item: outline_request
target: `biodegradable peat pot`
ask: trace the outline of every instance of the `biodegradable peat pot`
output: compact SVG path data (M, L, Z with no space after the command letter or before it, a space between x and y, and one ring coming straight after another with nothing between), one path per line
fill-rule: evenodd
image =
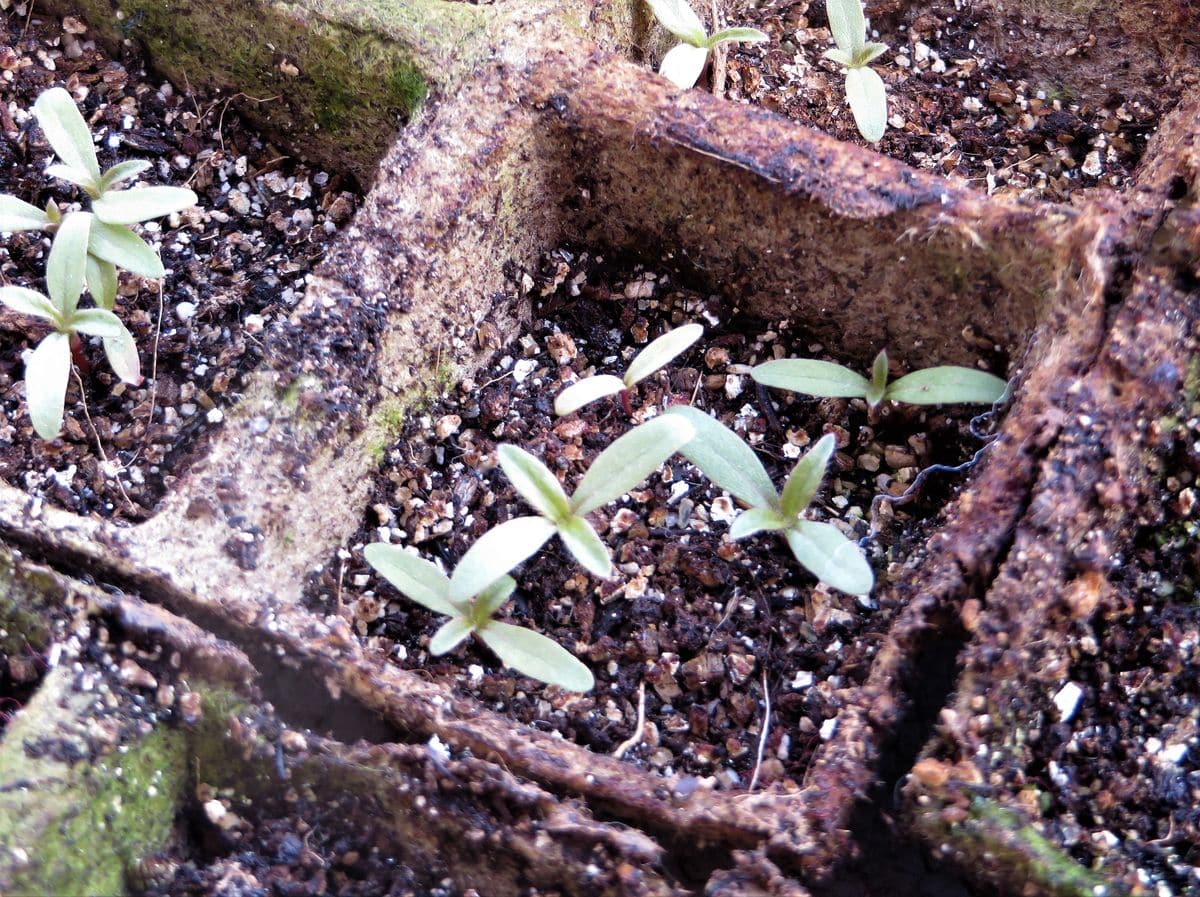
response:
M437 821L426 827L392 819L386 844L402 862L477 889L486 844L490 894L534 886L574 893L807 893L866 886L855 876L888 859L857 854L874 831L862 802L891 800L875 786L904 782L905 819L896 830L955 862L971 886L1032 894L1117 893L1136 884L1142 841L1089 870L1050 802L1027 796L1049 758L1029 749L1031 731L1070 720L1059 690L1079 678L1083 705L1105 701L1101 645L1127 609L1152 603L1143 577L1118 575L1116 561L1143 550L1166 514L1182 529L1181 473L1196 461L1179 440L1194 401L1200 100L1187 98L1161 127L1136 182L1124 195L1066 207L999 200L751 108L673 89L651 72L578 37L580 2L563 19L500 2L482 51L456 56L462 35L417 29L434 59L471 59L470 78L446 78L380 162L364 207L328 256L286 334L265 347L266 362L202 460L191 466L151 520L125 528L31 504L17 489L0 489L0 526L6 543L69 576L85 574L124 591L93 610L117 619L140 599L160 606L160 625L128 625L146 645L177 651L185 631L234 643L257 674L261 695L238 686L238 700L334 738L305 742L331 760L310 776L315 804L362 794L349 829L379 801ZM712 291L734 291L761 316L801 319L848 363L863 369L881 346L908 365L969 362L960 334L971 327L1011 357L1016 397L987 456L887 597L905 605L863 685L850 689L832 737L819 749L802 792L676 796L663 780L499 717L373 655L340 617L313 614L302 601L307 575L357 529L380 446L443 379L475 371L484 354L473 334L483 321L509 335L522 310L509 279L565 240L635 257L648 245L694 259ZM599 36L615 48L628 46L629 5L612 3L592 10ZM1186 705L1166 738L1185 786L1195 788ZM260 794L263 765L235 762L212 777L242 795ZM1159 797L1177 840L1196 836L1178 787ZM236 719L227 731L252 759L271 747ZM263 59L231 68L235 86L262 85ZM397 8L466 18L474 7L417 2ZM74 591L57 583L18 594L18 607ZM55 882L29 846L22 882ZM309 752L293 740L279 774L302 769ZM275 13L335 10L346 4L270 4ZM1173 556L1182 588L1192 589L1190 560ZM175 28L148 3L144 22ZM1087 20L1062 13L1063 27L1087 31ZM301 112L278 139L307 129ZM433 748L395 747L437 738ZM463 759L442 760L439 742ZM346 748L357 737L377 746Z

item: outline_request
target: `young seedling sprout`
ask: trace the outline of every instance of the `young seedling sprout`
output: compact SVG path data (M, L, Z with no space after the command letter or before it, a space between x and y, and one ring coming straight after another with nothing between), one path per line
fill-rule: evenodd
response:
M868 65L888 49L885 44L867 41L866 25L861 0L826 0L827 17L836 46L823 55L845 67L845 86L847 98L859 132L866 140L875 143L882 139L887 126L887 101L885 87L880 75Z
M462 602L535 553L556 533L577 561L592 574L604 578L611 574L611 555L585 515L615 499L637 485L694 436L693 428L687 421L677 417L660 416L624 434L596 457L572 496L568 497L553 473L538 458L513 445L501 445L497 450L500 466L516 490L540 515L511 519L491 529L472 545L457 565L450 593L451 600Z
M691 406L674 406L666 413L666 417L676 416L691 423L697 435L680 452L715 484L746 504L748 508L737 517L730 529L730 538L741 539L761 531L781 531L798 562L820 580L832 587L853 595L868 595L874 583L872 570L860 548L831 524L806 520L801 517L819 488L835 446L833 435L823 436L796 464L780 495L753 450L737 435L704 412Z
M659 72L681 89L689 89L695 85L703 70L710 52L720 43L729 41L760 42L768 40L768 35L756 29L745 27L732 27L723 29L709 36L701 20L686 0L645 0L655 17L663 27L683 41L668 52L661 62Z
M73 343L77 343L81 334L101 337L110 363L118 376L127 383L140 384L139 360L132 335L112 312L106 309L78 309L78 303L84 287L86 250L93 218L90 213L72 212L61 221L47 261L46 281L49 297L37 291L17 286L0 286L0 302L15 311L48 320L55 327L28 356L25 373L26 398L34 429L43 439L50 440L57 436L62 424L67 383L71 368Z
M429 653L436 656L450 651L473 633L506 665L532 678L576 692L587 692L594 686L593 676L586 666L553 640L524 628L492 619L495 614L515 589L516 582L507 574L480 589L462 586L461 564L451 577L447 577L435 565L408 552L399 546L376 542L364 548L365 557L372 567L409 599L433 611L451 618L436 631L429 644Z
M101 173L89 129L69 93L62 88L52 88L42 93L34 104L34 113L47 139L61 162L50 166L47 173L81 187L90 198L93 220L86 250L86 283L99 308L112 310L117 292L117 267L151 279L161 278L165 272L157 253L127 226L179 211L197 203L197 195L189 189L169 186L115 189L151 166L144 160L124 161ZM62 212L52 199L43 210L11 196L0 195L0 232L31 230L56 231L63 221Z
M751 370L752 379L763 385L819 397L841 397L864 398L873 411L885 400L914 404L954 404L959 403L994 404L1007 392L1007 383L995 375L976 369L958 366L938 366L912 372L888 384L888 357L885 349L874 358L871 380L837 363L807 359L783 359L759 364Z
M704 331L701 324L688 324L669 331L645 346L633 359L623 377L606 374L594 375L580 380L564 389L555 400L555 413L560 416L566 415L600 398L618 394L624 395L639 382L664 366L696 342Z

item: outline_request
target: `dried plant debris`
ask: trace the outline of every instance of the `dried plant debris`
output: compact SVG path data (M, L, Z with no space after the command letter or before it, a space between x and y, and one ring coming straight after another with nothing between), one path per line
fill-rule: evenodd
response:
M38 94L50 85L64 85L78 102L94 134L102 135L96 148L102 165L135 158L150 161L144 182L188 186L200 196L198 206L142 229L160 252L168 273L161 286L124 275L117 302L142 354L147 381L137 389L121 383L105 368L99 343L87 349L95 365L70 382L64 431L59 439L44 443L33 434L25 408L22 355L42 336L23 317L0 311L0 396L6 419L0 430L0 474L6 481L71 511L144 518L198 448L195 440L221 424L224 408L236 400L247 372L261 360L264 332L282 327L305 291L308 275L338 227L348 220L357 202L356 186L338 175L313 169L262 140L231 112L229 97L192 95L148 76L136 55L116 62L101 55L81 21L20 14L15 6L0 15L0 190L41 206L47 197L70 195L44 171L52 155L30 111ZM39 288L50 240L36 231L0 238L0 282Z
M969 5L921 6L908 23L870 22L875 31L869 38L888 44L893 49L872 63L882 76L887 89L888 128L877 148L884 153L919 168L962 178L988 193L1068 202L1079 189L1124 190L1168 101L1130 100L1114 88L1101 104L1084 103L1061 86L1024 78L1016 53L1000 58L995 48L974 38L976 27ZM845 99L844 78L836 64L821 57L831 42L823 1L747 5L740 18L770 34L770 43L739 46L728 61L728 98L758 104L847 141L861 142Z
M603 259L563 249L550 255L539 277L524 279L534 304L533 321L474 381L463 382L407 427L399 441L381 449L382 473L362 531L314 579L308 596L316 612L343 614L371 648L523 722L556 731L599 752L614 752L634 735L644 689L644 732L621 752L632 762L664 772L692 775L709 787L745 787L757 766L762 781L798 788L813 747L832 735L838 710L861 682L897 608L819 586L771 536L731 542L727 530L738 509L679 456L624 500L601 509L590 517L613 553L617 574L610 580L591 579L565 552L549 546L513 574L521 586L499 615L538 629L585 660L597 679L596 689L582 696L551 690L502 669L487 651L470 643L443 657L430 657L427 643L442 619L400 598L363 560L363 545L379 540L414 546L449 571L480 534L528 510L497 469L496 445L512 442L536 454L572 489L591 460L633 424L678 401L710 410L757 448L775 481L782 482L806 447L826 432L835 434L838 448L811 513L863 541L883 589L921 534L912 522L933 517L956 484L933 480L913 504L871 506L876 493L902 494L926 464L965 461L984 444L969 433L968 416L895 405L870 418L862 400L818 400L757 390L747 371L754 362L790 354L827 357L827 351L785 321L766 329L723 299L690 291L672 271L610 266ZM707 328L702 340L623 398L603 399L561 419L553 413L555 395L586 373L621 373L639 349L668 329L694 320ZM757 760L764 710L764 679L771 699L772 727Z

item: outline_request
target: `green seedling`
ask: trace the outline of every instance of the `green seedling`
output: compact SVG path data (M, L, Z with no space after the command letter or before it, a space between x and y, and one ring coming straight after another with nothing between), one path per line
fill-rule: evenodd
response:
M555 413L560 416L566 415L598 399L617 394L625 394L639 382L664 366L696 342L704 331L701 324L688 324L667 332L644 347L634 358L623 377L605 374L591 376L582 379L564 389L555 400Z
M998 376L976 369L958 366L938 366L912 372L888 384L888 358L885 349L874 360L870 379L836 363L807 359L785 359L767 362L752 368L751 375L755 381L767 386L820 397L841 397L864 398L872 410L876 409L885 400L914 404L994 404L1006 394L1008 384Z
M568 497L553 473L536 457L513 445L500 445L497 451L500 466L518 493L541 515L522 517L504 522L484 534L464 555L455 571L458 582L452 585L450 598L460 602L535 553L555 534L581 565L595 576L606 577L611 574L611 555L585 515L614 500L642 481L693 437L694 431L688 422L679 418L662 416L648 421L617 439L595 459L572 496Z
M46 282L49 295L18 286L0 286L0 302L15 311L50 321L55 330L41 341L27 359L25 374L26 397L32 423L38 435L47 440L55 438L62 425L67 384L71 368L73 346L78 344L80 334L101 337L110 363L122 381L136 385L141 382L138 354L132 335L115 315L107 309L79 309L78 304L84 285L89 231L94 222L91 213L74 212L65 216L60 223L47 262Z
M836 47L828 50L823 56L845 67L845 86L847 98L859 132L866 140L875 143L882 139L887 126L887 100L885 87L880 75L868 65L888 49L885 44L867 41L866 22L860 0L826 0L827 16Z
M433 564L395 545L376 542L365 547L364 554L371 566L409 599L435 612L451 618L437 630L429 643L429 652L436 656L451 651L470 635L475 634L504 664L531 678L575 692L587 692L595 686L592 672L576 658L553 640L524 628L492 619L517 586L511 576L504 575L482 588L462 587L461 564L449 578Z
M87 247L85 277L90 292L100 309L112 310L116 300L118 267L148 278L159 279L165 274L159 255L127 226L176 212L195 204L198 196L190 189L167 186L117 189L150 166L146 160L124 161L101 173L89 129L68 91L58 87L44 91L34 104L34 114L53 150L61 161L49 167L49 174L81 187L89 197L93 220ZM52 199L43 211L13 196L0 195L0 232L31 230L57 231L63 220L61 209Z
M654 16L663 27L682 41L667 53L660 64L659 73L666 77L681 89L689 89L695 85L701 75L710 53L719 43L732 41L749 42L768 41L768 35L756 29L745 27L732 27L723 29L709 36L701 20L686 0L646 0Z
M796 464L780 494L753 450L737 435L704 412L691 406L675 406L666 413L665 417L679 417L692 425L696 435L680 452L714 483L748 506L734 521L730 529L730 538L740 539L762 531L778 531L783 535L798 562L820 580L832 587L853 595L868 595L874 583L872 570L860 548L831 524L801 519L820 486L836 443L832 435L823 436Z

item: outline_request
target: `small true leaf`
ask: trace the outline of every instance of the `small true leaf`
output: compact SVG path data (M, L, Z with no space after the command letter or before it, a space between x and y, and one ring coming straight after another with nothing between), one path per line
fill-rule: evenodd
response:
M821 581L832 587L853 595L864 595L869 593L874 583L873 573L860 548L831 524L808 521L798 521L785 534L788 544L797 560Z
M167 215L196 204L197 196L191 189L166 186L151 186L106 192L92 203L92 210L98 219L110 224L131 224Z
M734 521L729 530L730 539L738 540L762 531L774 531L786 529L790 522L777 510L767 507L753 507L741 513Z
M831 60L845 67L850 67L853 63L853 59L848 52L837 47L828 50L823 53L823 57Z
M74 313L83 289L90 227L92 216L86 213L72 212L65 217L55 235L47 261L46 278L49 295L65 319Z
M401 546L384 543L371 543L364 550L364 556L371 566L407 598L438 613L454 616L460 616L463 611L448 599L449 579L433 564L406 551Z
M493 616L515 590L516 586L515 580L510 576L505 575L483 590L474 600L472 618L479 624Z
M128 332L116 315L109 311L96 308L76 310L69 318L66 323L69 329L87 335L108 338L119 338Z
M114 309L118 286L118 277L115 265L99 258L88 252L85 271L85 279L88 289L96 303L99 307L109 310Z
M811 501L825 475L829 459L835 450L836 440L832 434L826 434L798 461L788 479L781 496L780 509L785 519L791 521L805 509Z
M882 139L886 129L887 119L887 104L885 87L879 74L872 67L851 67L846 73L846 93L856 124L861 135L867 140L874 143Z
M38 292L27 288L15 286L0 287L0 302L9 308L16 312L55 321L60 319L59 311L46 296Z
M700 47L706 39L706 30L701 20L686 0L646 0L654 16L665 29L689 44Z
M29 356L25 371L25 384L27 404L34 429L43 440L51 440L57 436L62 425L67 384L71 366L71 359L68 334L56 331L47 335Z
M860 0L826 0L826 9L832 35L838 47L852 56L857 56L861 51L865 42L865 19Z
M611 559L605 545L588 521L581 517L572 517L561 525L558 530L558 535L567 549L584 568L597 577L606 578L611 575Z
M866 395L868 382L865 377L841 365L825 361L806 359L781 359L757 365L751 371L752 379L766 386L819 397L861 397Z
M497 452L498 461L506 476L521 496L538 512L556 522L570 516L570 502L554 474L537 458L528 452L516 446L506 444L498 447Z
M888 358L885 350L880 350L873 363L872 374L866 392L865 398L868 404L873 408L877 407L883 400L886 393L888 374Z
M730 27L717 32L708 38L706 43L709 48L715 47L720 43L732 41L750 43L769 41L769 36L758 29L747 27Z
M888 46L886 44L875 42L867 42L858 57L853 60L853 64L859 66L866 66L888 50Z
M669 331L651 342L636 355L630 364L623 378L624 384L631 387L664 366L683 352L697 341L703 333L703 326L699 324L688 324Z
M665 415L684 417L693 427L697 435L680 450L681 454L704 473L714 484L749 505L756 507L773 507L779 498L770 477L754 452L741 438L705 412L690 406L673 406Z
M143 171L150 167L150 163L145 160L129 160L117 164L111 167L104 172L101 179L101 193L108 191L118 184L134 178Z
M50 176L75 184L91 194L98 193L97 184L86 170L70 165L57 163L49 166L46 171Z
M101 175L90 131L71 96L65 89L56 87L42 92L34 103L34 113L48 141L60 159L68 165L87 172L91 176L94 187L98 184Z
M534 554L555 532L556 526L544 517L532 516L509 520L489 530L472 545L459 561L450 579L449 598L452 602L462 605L489 587L518 564Z
M89 251L101 259L140 276L156 279L163 277L165 272L160 259L153 249L127 227L95 220L91 229Z
M597 457L581 481L570 501L572 513L583 515L617 498L638 484L696 435L690 423L679 417L660 416L652 419L625 434L616 440Z
M677 87L685 90L694 87L704 68L709 53L708 49L683 42L670 50L664 57L660 64L659 73L668 79Z
M429 653L434 656L442 655L453 649L471 634L474 627L471 621L464 617L454 617L441 626L430 640L428 647Z
M50 223L49 216L42 210L14 197L6 195L0 195L0 233L45 229Z
M503 664L539 681L575 692L586 692L594 688L594 679L590 671L575 657L551 639L526 629L497 621L491 621L477 630L477 635L499 658Z
M944 404L965 403L992 404L1002 396L1008 386L1004 380L987 372L960 366L938 366L913 372L894 381L887 389L886 397L891 400L913 404Z
M562 416L569 414L598 399L625 391L626 386L622 378L606 374L587 377L574 383L562 390L556 398L554 407L557 415Z

